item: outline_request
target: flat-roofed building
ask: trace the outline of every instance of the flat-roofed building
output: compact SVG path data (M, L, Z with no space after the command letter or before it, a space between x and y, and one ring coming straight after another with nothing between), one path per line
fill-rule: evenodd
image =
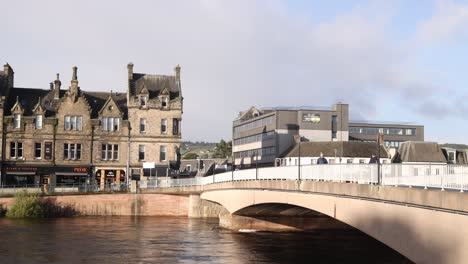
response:
M389 148L397 149L402 142L411 141L424 141L424 126L419 125L407 124L389 123L379 122L373 123L361 121L357 122L353 121L349 123L349 140L353 141L376 142L378 135L382 133L384 140L384 145Z
M384 144L392 158L396 153L398 148L402 142L413 141L424 141L424 126L405 123L369 122L349 122L349 104L338 103L329 108L273 108L259 109L252 107L241 113L233 122L233 150L234 164L236 168L244 168L268 166L274 165L276 158L283 158L296 144L295 137L302 142L323 142L346 141L376 142L380 133L383 137Z
M245 112L241 112L237 118L233 121L233 149L234 165L241 168L272 166L276 158L284 154L294 146L294 136L300 135L302 141L348 141L348 104L335 104L330 109L306 108L292 109L294 108L273 108L259 109L252 107Z

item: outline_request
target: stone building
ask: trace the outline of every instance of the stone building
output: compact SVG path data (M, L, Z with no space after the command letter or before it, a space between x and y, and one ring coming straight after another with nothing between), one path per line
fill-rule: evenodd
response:
M58 74L56 80L50 84L50 89L14 88L14 71L7 63L0 73L0 114L4 122L0 129L2 139L0 143L1 151L1 184L8 185L49 183L54 184L98 183L102 185L110 183L124 183L131 177L138 178L143 175L143 162L149 162L159 168L160 176L171 166L177 166L177 155L181 140L182 99L180 76L180 67L176 66L174 75L152 75L133 72L133 64L128 64L128 88L126 93L112 92L83 92L79 86L77 67L73 67L72 79L68 89L61 89L61 81Z

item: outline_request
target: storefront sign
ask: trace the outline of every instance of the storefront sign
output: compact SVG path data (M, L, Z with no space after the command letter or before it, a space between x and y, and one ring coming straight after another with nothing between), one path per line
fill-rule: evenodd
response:
M75 167L74 169L73 167L73 172L83 173L87 173L88 172L88 168L84 167Z
M320 122L320 115L318 114L306 113L308 114L303 114L303 122L307 122L318 123Z
M36 167L19 167L7 166L6 168L5 166L5 171L12 172L35 172L39 169Z

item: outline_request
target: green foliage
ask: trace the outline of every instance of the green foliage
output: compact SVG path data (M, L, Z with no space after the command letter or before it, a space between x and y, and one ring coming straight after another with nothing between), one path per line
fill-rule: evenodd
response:
M218 143L217 143L214 151L213 158L227 158L231 157L232 153L232 141L227 142L223 140L222 140Z
M12 205L7 212L6 215L9 218L39 218L44 217L45 212L43 204L40 201L37 195L29 193L24 191L20 192L16 192L15 199Z
M192 152L187 154L182 158L185 159L197 159L198 157L199 156L195 153Z

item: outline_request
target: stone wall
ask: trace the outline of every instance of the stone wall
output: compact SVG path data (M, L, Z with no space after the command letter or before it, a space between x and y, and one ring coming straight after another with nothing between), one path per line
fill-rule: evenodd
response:
M111 215L122 216L134 215L143 216L188 216L189 206L189 196L160 194L96 194L92 195L74 195L52 196L45 196L40 198L61 207L68 207L79 215L84 216L107 216ZM0 198L0 204L7 208L12 204L14 198Z

